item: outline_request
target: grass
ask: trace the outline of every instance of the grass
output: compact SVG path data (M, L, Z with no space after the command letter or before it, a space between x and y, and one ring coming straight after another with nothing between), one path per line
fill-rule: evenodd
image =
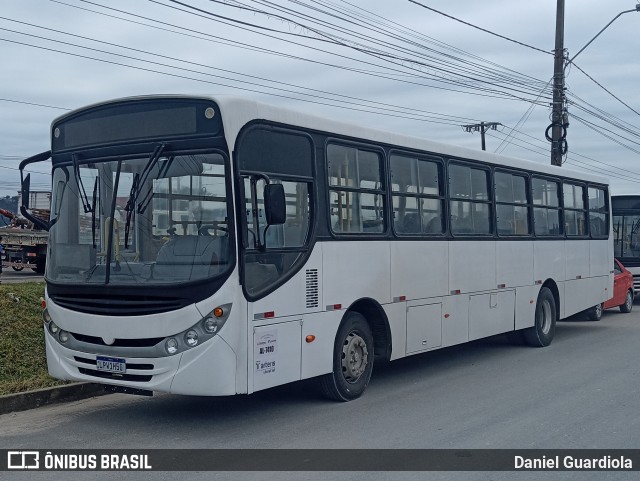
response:
M47 372L42 318L40 300L44 295L45 282L37 283L0 284L0 395L8 394L57 385L65 383L49 376Z

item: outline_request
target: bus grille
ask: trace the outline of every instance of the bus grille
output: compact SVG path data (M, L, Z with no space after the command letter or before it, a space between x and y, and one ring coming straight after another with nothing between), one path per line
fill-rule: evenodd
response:
M115 342L109 345L115 347L150 347L154 346L165 339L161 337L159 338L126 339L115 339ZM99 337L85 335L71 332L71 334L76 340L90 344L103 346L107 346L103 339Z
M191 303L188 299L166 297L162 298L151 298L136 296L120 296L112 298L108 297L97 298L93 296L65 295L51 295L51 299L60 306L71 310L80 312L103 315L126 316L144 315L157 314L179 309Z

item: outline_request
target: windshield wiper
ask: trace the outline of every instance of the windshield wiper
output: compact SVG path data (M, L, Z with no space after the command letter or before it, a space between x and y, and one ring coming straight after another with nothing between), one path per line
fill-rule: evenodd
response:
M146 209L151 202L153 198L153 192L152 188L150 188L144 198L138 203L138 207L137 212L142 215ZM172 156L166 159L163 164L159 169L158 178L162 178L166 174L174 159L174 157Z
M137 196L136 194L140 177L140 174L135 174L134 178L127 203L125 207L126 214L125 233L125 240L124 245L125 249L128 248L128 242L130 225L132 217L135 215L135 200Z
M155 148L148 160L146 165L141 174L135 192L133 206L135 206L137 199L141 192L143 187L147 181L150 174L153 168L157 163L162 153L166 147L166 143L159 143ZM140 204L143 204L152 192L152 189L149 190L145 196L142 200ZM139 207L138 212L142 213Z
M92 208L89 202L83 183L80 173L79 168L79 162L77 156L73 153L72 158L74 169L74 175L79 189L80 199L83 205L84 212L87 213L92 212Z
M147 180L150 173L166 147L166 143L160 143L155 147L142 172L135 175L125 209L126 213L125 234L125 240L124 247L128 249L128 244L129 232L131 220L134 215L135 207L137 199L141 192L142 187ZM144 201L148 195L142 200Z
M96 249L97 245L95 237L95 233L96 229L95 225L96 213L96 203L97 199L98 181L98 177L96 177L93 190L92 209L91 208L92 217L91 227L92 233L92 244L94 249Z

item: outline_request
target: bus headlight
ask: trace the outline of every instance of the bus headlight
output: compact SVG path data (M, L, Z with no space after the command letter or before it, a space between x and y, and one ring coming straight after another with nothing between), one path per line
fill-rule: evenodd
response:
M168 354L172 355L177 353L178 351L178 343L177 339L173 338L170 338L166 341L165 346L166 350Z
M47 309L45 308L42 312L42 316L43 320L45 323L46 324L50 322L51 322L51 317Z
M52 321L50 323L49 321L48 328L50 333L55 336L58 332L60 330L58 326Z
M58 336L59 341L62 343L66 343L69 339L69 334L67 331L61 330L60 329Z
M215 334L218 330L218 321L216 318L212 317L209 316L204 319L203 324L203 328L207 333L211 334Z
M164 339L164 351L169 355L174 355L190 349L202 344L212 338L216 336L225 323L229 316L232 304L229 303L215 308L190 328Z
M198 343L198 334L194 329L187 331L184 338L187 345L187 346L192 347L196 346Z

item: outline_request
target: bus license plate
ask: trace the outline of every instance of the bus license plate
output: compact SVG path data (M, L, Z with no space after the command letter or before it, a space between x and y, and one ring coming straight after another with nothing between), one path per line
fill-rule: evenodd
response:
M97 370L100 371L116 373L126 373L126 364L125 359L99 356L97 356L96 359L97 366Z

